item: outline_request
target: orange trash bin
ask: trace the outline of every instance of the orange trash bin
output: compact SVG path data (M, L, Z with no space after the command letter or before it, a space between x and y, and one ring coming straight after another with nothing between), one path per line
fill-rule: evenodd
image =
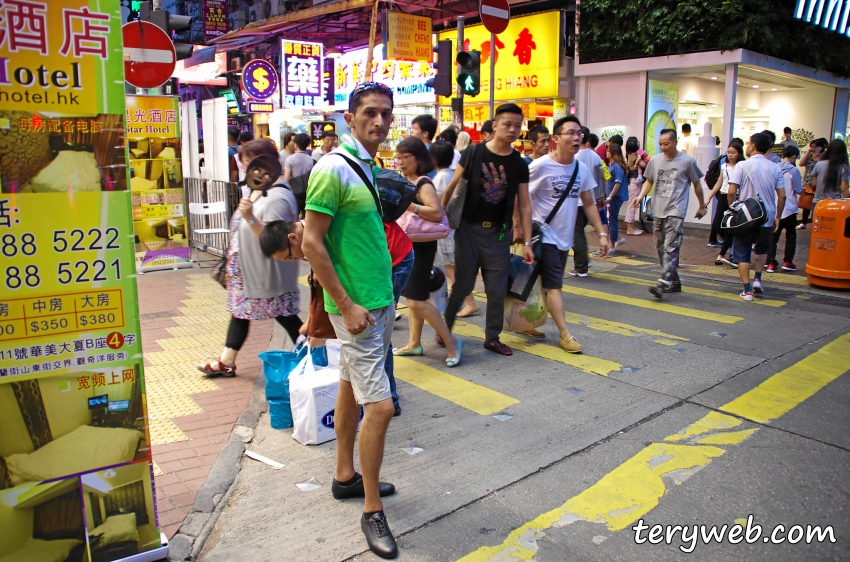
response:
M850 289L850 199L838 199L836 200L822 200L816 206L813 212L811 241L806 271L809 283L815 286L838 289Z

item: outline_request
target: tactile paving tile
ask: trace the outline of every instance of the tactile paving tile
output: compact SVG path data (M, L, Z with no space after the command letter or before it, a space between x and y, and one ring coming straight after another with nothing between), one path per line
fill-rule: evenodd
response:
M608 262L616 263L622 265L629 265L636 266L649 265L653 265L655 262L644 261L618 256L610 258L606 258Z
M178 325L166 329L173 337L155 340L164 350L144 354L146 358L152 365L146 368L146 388L151 444L156 445L187 440L187 436L173 423L172 418L200 413L204 410L191 399L190 395L219 390L217 385L197 371L197 365L208 361L222 347L230 316L225 309L225 293L214 281L204 274L189 276L188 297L177 310L184 315L171 317Z
M155 477L164 475L164 473L155 461L151 461L153 462L154 471L154 475Z

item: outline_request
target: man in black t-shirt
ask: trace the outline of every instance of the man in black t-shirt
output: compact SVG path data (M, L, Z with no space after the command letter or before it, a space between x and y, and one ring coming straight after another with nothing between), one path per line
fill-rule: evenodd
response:
M494 138L482 145L470 145L462 154L460 162L443 196L442 204L447 205L458 183L472 161L481 162L476 181L468 184L461 223L455 234L455 262L456 278L445 313L446 323L451 328L465 298L473 291L478 270L481 269L487 298L487 305L484 347L503 355L512 355L512 350L498 340L503 324L504 302L507 295L510 266L510 249L513 228L520 229L525 244L523 255L525 263L530 264L534 261L531 245L531 205L528 190L529 170L520 153L512 148L519 135L523 118L521 109L515 103L498 106L492 123ZM513 208L515 199L519 205L521 225L512 225ZM468 179L472 169L466 172Z

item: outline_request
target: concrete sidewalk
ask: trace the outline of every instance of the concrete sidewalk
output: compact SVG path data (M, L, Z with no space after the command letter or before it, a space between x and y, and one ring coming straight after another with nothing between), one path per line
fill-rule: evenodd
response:
M145 383L155 472L156 500L160 528L171 540L186 521L204 486L210 487L209 474L229 440L236 423L248 404L261 367L258 353L267 349L272 333L272 321L252 322L250 336L239 356L237 378L206 378L195 366L217 358L223 346L230 315L224 309L225 291L207 275L210 270L188 269L152 272L138 276L142 344L145 358ZM211 498L217 490L210 490Z

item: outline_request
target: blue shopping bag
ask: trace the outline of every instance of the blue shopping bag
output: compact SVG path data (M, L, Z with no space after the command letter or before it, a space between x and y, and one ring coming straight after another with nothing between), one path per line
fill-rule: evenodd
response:
M263 361L265 380L265 388L266 398L269 404L269 411L271 426L276 429L286 429L292 427L293 423L290 405L289 378L290 373L307 354L307 347L302 346L293 351L273 350L262 352L258 355ZM328 366L327 350L324 346L310 349L314 364L321 366Z

